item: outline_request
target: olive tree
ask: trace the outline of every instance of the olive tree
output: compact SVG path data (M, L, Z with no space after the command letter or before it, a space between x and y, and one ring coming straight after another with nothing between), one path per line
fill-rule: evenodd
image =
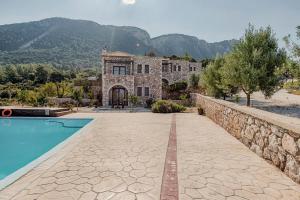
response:
M48 78L48 71L42 66L38 66L36 69L35 76L36 74L36 83L41 84L45 84L47 82Z
M72 98L75 102L76 100L76 104L77 110L78 111L79 104L81 101L83 96L83 92L82 88L78 88L80 89L74 89L72 94Z
M62 93L61 90L61 89L63 85L61 84L62 82L65 78L63 74L57 71L55 71L51 73L50 76L50 81L54 83L56 87L57 96L58 98L62 98L64 94L64 89Z
M292 41L291 36L292 35L289 35L283 38L286 43L287 48L290 52L291 57L289 61L289 65L286 66L286 70L284 72L285 74L283 75L288 75L292 80L293 81L295 79L300 82L300 43L299 45L296 41ZM298 26L297 29L296 33L296 37L300 42L300 26Z
M250 106L250 97L253 92L261 90L265 97L270 97L275 92L278 85L280 83L279 78L276 72L286 61L286 54L284 50L279 48L275 35L270 27L265 28L261 28L257 30L251 25L247 28L244 36L237 45L236 44L231 54L227 56L224 66L223 72L223 77L226 83L239 87L246 95L247 99L247 106Z
M200 78L199 74L192 74L189 79L190 88L191 86L193 89L197 89L199 85L199 82Z
M224 101L225 100L227 96L231 96L233 94L237 92L237 90L235 86L229 82L226 81L223 76L224 72L224 68L225 60L228 58L224 57L217 57L214 61L209 64L204 71L201 76L201 84L205 89L207 94L214 97L218 98L223 97Z

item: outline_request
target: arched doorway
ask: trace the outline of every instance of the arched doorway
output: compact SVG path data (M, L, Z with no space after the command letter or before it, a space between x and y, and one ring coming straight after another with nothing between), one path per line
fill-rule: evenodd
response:
M163 78L162 81L162 85L164 86L168 86L169 85L169 81L167 79Z
M109 105L113 107L120 107L124 108L124 106L128 106L128 91L125 87L118 85L113 87L112 87L109 92Z

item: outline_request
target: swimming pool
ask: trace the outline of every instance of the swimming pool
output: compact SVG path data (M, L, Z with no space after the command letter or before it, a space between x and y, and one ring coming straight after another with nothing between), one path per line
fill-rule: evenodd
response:
M2 182L8 177L13 175L14 173L28 165L59 144L71 136L90 122L93 120L91 119L76 119L54 118L0 118L0 190L1 188L1 180Z

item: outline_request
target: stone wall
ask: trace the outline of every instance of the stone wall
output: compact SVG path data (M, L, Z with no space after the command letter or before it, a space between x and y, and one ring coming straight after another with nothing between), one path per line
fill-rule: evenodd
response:
M49 103L60 107L61 106L65 105L63 104L68 104L68 103L76 105L76 101L71 98L61 98L53 97L49 97L48 99ZM89 106L92 100L90 99L83 98L82 100L81 98L81 105L84 106Z
M137 87L142 87L143 89L143 95L141 99L144 104L146 100L150 97L156 99L161 99L162 97L162 74L161 65L162 61L160 58L154 57L148 57L142 56L144 57L138 57L138 56L134 58L134 85L135 95L137 95ZM145 98L144 93L144 89L145 87L149 87L150 96ZM149 65L149 74L144 73L144 69L145 65ZM142 73L137 73L137 71L138 65L142 65Z
M199 62L190 62L182 60L168 60L164 62L168 62L169 65L167 73L165 70L162 74L162 78L168 80L169 84L172 84L176 82L183 81L188 81L191 75L194 74L199 74L202 70L202 64ZM180 71L178 71L178 66L182 67ZM176 66L176 71L173 70L174 66Z
M238 139L259 156L276 166L296 182L300 183L300 126L293 124L289 124L285 122L287 120L280 120L280 116L264 111L237 105L233 103L215 99L198 94L191 94L192 101L198 106L201 106L205 111L205 115L221 126L232 135Z
M113 86L123 86L127 91L129 95L133 95L134 93L134 81L133 70L134 72L133 65L133 59L134 58L125 56L126 57L110 56L102 56L102 61L103 65L102 70L102 103L104 107L108 107L109 105L109 93ZM115 66L122 66L126 67L126 74L124 75L114 75L113 72L113 67Z

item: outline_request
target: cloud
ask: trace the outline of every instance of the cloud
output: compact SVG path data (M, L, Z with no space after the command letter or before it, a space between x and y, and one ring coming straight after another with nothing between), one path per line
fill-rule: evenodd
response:
M132 5L136 3L136 0L122 0L122 3L128 5Z

